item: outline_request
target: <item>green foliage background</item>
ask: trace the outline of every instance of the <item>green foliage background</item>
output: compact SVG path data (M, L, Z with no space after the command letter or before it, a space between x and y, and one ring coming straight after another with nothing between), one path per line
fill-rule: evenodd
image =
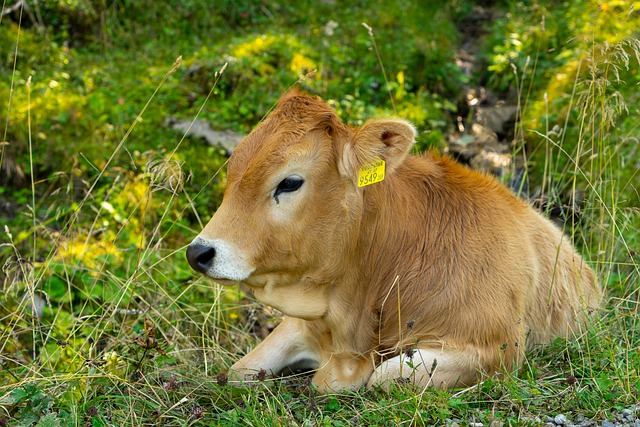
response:
M637 403L640 384L640 343L638 322L640 227L638 131L640 123L638 84L640 3L627 1L482 1L462 0L409 2L374 0L345 4L329 0L297 5L284 1L154 1L50 0L15 8L0 19L0 255L2 290L0 297L0 422L18 425L112 425L127 420L135 424L308 425L355 425L442 424L449 418L535 426L535 415L565 412L603 419L613 410ZM400 386L389 394L375 391L320 397L299 380L260 382L255 389L233 389L220 373L257 341L254 326L259 324L240 291L219 288L191 273L183 249L215 211L225 183L225 152L175 132L166 125L167 117L208 120L213 128L247 132L269 112L281 93L296 85L329 101L344 121L357 126L371 116L394 114L411 120L420 131L416 150L444 148L457 116L468 114L460 101L466 86L484 86L520 107L512 150L527 153L527 185L554 203L572 204L574 194L585 193L579 222L566 222L566 230L598 272L609 298L600 318L578 341L560 341L533 354L519 373L462 391L416 391ZM491 18L477 36L478 71L468 76L455 65L456 53L482 8L491 10Z

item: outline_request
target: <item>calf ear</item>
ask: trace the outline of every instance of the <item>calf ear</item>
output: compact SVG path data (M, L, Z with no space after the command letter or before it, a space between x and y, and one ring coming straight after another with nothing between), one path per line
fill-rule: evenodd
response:
M404 160L415 141L416 131L412 124L406 121L397 119L379 119L366 122L361 128L355 131L351 141L345 145L342 158L341 172L348 176L357 176L357 171L363 166L379 159L385 160L386 166L386 175L391 174Z

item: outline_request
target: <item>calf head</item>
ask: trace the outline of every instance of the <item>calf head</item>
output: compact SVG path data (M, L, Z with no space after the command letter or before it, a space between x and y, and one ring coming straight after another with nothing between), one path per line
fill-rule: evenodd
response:
M362 195L364 189L357 186L358 170L371 161L384 159L387 177L402 163L414 141L415 131L411 124L398 120L377 120L368 122L360 128L350 128L341 123L331 108L321 100L295 92L283 95L274 111L249 135L240 143L228 162L227 183L222 203L212 219L186 250L191 267L223 285L241 282L249 286L258 299L279 309L287 315L307 319L317 319L328 309L330 289L348 269L356 248L363 208Z

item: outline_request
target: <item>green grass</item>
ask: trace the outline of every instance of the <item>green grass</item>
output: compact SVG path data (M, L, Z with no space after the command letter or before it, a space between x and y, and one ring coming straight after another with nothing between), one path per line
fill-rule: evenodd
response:
M580 198L580 214L564 228L596 270L608 293L603 310L584 335L573 341L560 340L529 353L521 371L462 390L416 390L399 384L388 393L377 390L319 396L309 387L309 377L257 380L252 388L238 388L227 382L223 371L259 341L255 329L272 321L237 289L222 289L193 273L186 262L183 249L209 219L220 200L225 178L223 152L172 132L163 125L166 116L208 119L214 127L246 132L266 114L280 94L313 69L318 70L299 84L329 100L346 123L359 124L369 116L394 113L414 121L421 132L419 147L442 147L463 85L470 81L452 66L460 36L455 24L473 13L471 0L412 7L407 20L403 2L373 1L340 9L327 5L287 7L279 2L220 2L216 7L198 0L173 5L121 2L111 5L79 0L43 4L39 18L4 16L0 22L0 64L3 138L0 201L16 214L0 212L0 281L0 424L28 426L89 425L444 425L448 419L510 425L541 425L536 416L580 414L600 420L638 401L640 389L640 227L638 131L638 15L625 2L499 3L503 16L488 29L479 54L488 71L471 77L471 84L483 80L504 97L516 94L522 119L515 135L514 149L527 151L529 186L565 206ZM34 298L45 305L41 315L34 315ZM338 24L330 36L324 26L331 20ZM99 30L71 34L84 26ZM373 40L362 22L373 28Z

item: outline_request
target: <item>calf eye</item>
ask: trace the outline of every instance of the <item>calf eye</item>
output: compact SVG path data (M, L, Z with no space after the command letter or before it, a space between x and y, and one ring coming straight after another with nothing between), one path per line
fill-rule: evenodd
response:
M278 197L281 193L295 192L303 185L304 181L300 176L294 175L282 180L278 185L275 191L274 196L276 202L279 202Z

